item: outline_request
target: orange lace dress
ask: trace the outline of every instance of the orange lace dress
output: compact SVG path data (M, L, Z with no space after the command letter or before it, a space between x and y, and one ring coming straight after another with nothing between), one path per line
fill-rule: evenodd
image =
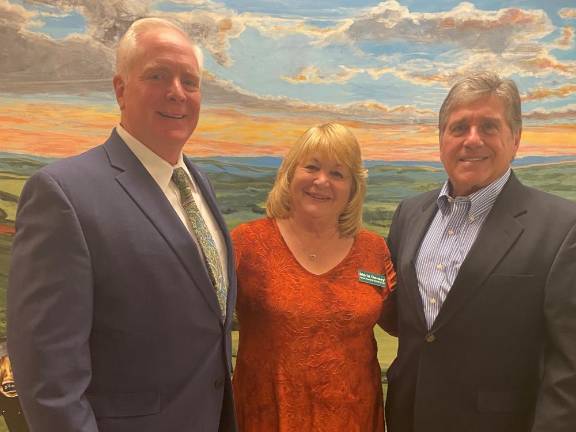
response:
M387 314L391 302L386 302L390 288L395 284L395 276L384 239L366 230L359 232L347 257L327 273L315 275L304 269L296 260L285 243L275 222L271 219L261 219L237 227L232 233L238 274L238 292L237 313L240 324L239 350L233 380L239 432L384 432L384 419L380 369L373 329L382 313ZM387 287L383 288L358 281L360 270L387 276Z

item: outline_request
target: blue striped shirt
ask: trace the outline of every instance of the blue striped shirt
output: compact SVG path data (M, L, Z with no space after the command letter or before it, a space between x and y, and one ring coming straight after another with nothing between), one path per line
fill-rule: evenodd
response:
M455 280L461 266L476 239L482 225L493 206L496 199L510 176L511 172L509 168L504 175L489 185L466 197L460 197L452 198L449 194L449 181L445 182L437 199L438 210L421 244L416 261L416 272L426 320L429 330L432 325Z

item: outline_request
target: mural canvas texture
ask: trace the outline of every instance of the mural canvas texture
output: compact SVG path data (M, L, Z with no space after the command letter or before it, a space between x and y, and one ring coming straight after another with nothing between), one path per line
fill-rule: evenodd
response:
M18 196L26 179L37 169L55 159L77 154L102 143L119 120L118 110L113 96L114 46L133 20L154 15L178 22L204 50L205 60L202 112L198 128L184 148L210 176L229 227L264 215L264 202L283 154L306 128L326 121L338 121L349 127L359 139L370 178L364 215L367 226L385 236L394 210L401 199L439 186L446 178L438 158L437 111L450 86L464 73L488 69L515 80L523 96L523 136L514 168L525 183L576 201L576 5L573 0L452 1L392 0L381 2L370 0L221 0L0 0L0 338L5 335L5 296ZM383 368L395 349L392 342L379 338Z

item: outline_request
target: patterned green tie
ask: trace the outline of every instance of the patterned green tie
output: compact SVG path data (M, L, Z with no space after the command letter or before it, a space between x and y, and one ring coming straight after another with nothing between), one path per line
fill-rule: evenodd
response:
M226 313L226 307L227 289L217 249L215 243L205 222L201 215L192 195L192 186L190 178L183 168L179 167L173 170L172 180L178 188L180 194L181 202L188 220L200 246L208 269L211 280L215 288L223 319Z

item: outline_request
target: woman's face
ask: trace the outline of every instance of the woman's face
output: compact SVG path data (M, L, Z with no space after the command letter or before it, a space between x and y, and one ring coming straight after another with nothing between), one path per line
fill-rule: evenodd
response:
M295 215L313 218L330 219L337 221L350 199L353 186L352 175L349 168L336 160L320 153L311 153L303 158L296 167L290 186L291 208Z

